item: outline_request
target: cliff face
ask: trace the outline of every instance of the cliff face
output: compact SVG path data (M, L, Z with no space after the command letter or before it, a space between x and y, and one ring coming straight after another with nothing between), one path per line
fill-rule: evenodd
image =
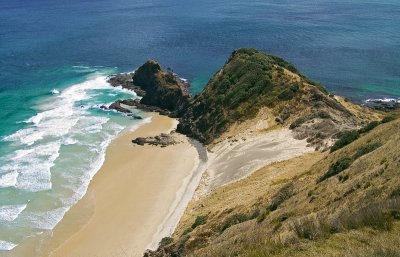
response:
M178 126L178 131L193 137L206 144L211 144L234 125L255 118L261 109L266 110L275 122L269 126L279 125L293 129L299 138L308 138L309 142L319 148L323 149L329 146L332 138L337 132L357 127L368 120L368 116L356 107L352 108L352 104L345 105L343 99L331 95L321 86L311 81L297 71L293 65L280 58L260 52L254 49L239 49L234 52L221 70L210 80L201 94L192 103L182 117Z

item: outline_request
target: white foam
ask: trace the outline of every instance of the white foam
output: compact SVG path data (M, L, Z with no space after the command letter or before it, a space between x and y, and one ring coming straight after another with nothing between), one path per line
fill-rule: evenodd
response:
M12 205L0 206L0 221L14 221L19 215L27 206L26 204L22 205Z
M26 150L16 150L15 152L15 156L11 159L16 160L17 160L33 152L35 150L33 149L30 149Z
M19 175L17 179L17 183L15 185L16 188L32 192L47 190L51 189L52 186L51 181L51 174L50 169L54 166L54 162L59 155L59 151L61 144L58 140L57 142L52 142L35 147L35 151L28 154L19 162L15 170Z
M375 99L369 99L365 100L365 102L370 103L370 102L375 103L381 103L379 102L386 103L400 103L400 98L396 99L397 98L379 98Z
M41 120L43 117L43 113L38 113L38 114L32 117L25 121L23 122L27 123L31 123L38 124Z
M60 141L55 141L44 144L38 145L28 149L22 150L18 150L2 158L9 162L0 167L0 172L4 174L0 176L0 187L10 187L10 186L27 191L34 192L51 189L51 174L50 169L54 166L54 162L59 155L59 150L61 145Z
M2 139L11 142L17 147L21 146L20 149L1 157L5 164L0 166L0 187L11 187L30 192L35 192L52 189L52 172L57 172L57 176L65 177L67 182L60 187L71 189L73 195L58 196L63 206L49 211L45 208L41 211L36 210L34 212L21 205L7 206L0 210L0 220L11 221L19 217L17 221L35 228L46 229L53 229L62 218L71 206L81 199L86 192L89 184L95 174L101 167L104 161L106 148L114 137L125 127L113 122L109 122L110 118L93 116L89 112L90 108L80 108L80 101L87 100L97 95L90 90L112 89L136 96L135 92L124 89L111 87L107 82L107 77L99 76L92 79L65 89L55 96L51 96L46 103L38 107L40 111L35 115L24 121L30 125ZM87 152L87 165L81 167L79 163L70 169L66 169L63 173L59 174L59 169L54 169L55 161L59 158L61 145L78 145L96 153ZM3 241L4 247L13 248L14 244ZM71 163L71 159L60 159L60 163ZM52 206L46 208L56 208Z
M15 243L0 240L0 250L7 250L7 251L11 250L17 246L17 244L13 244Z
M51 92L53 94L60 94L60 91L56 89L52 89Z
M29 221L31 224L31 226L36 228L50 230L54 228L61 220L66 212L68 211L69 207L62 207L43 212L30 212L28 213Z
M0 175L0 188L9 187L15 186L17 182L18 172L11 172L7 173Z
M129 94L135 97L138 97L136 93L137 92L135 92L132 90L124 88L121 86L116 86L118 87L114 87L117 91L121 91L121 92Z
M74 85L64 90L55 98L54 102L53 102L41 107L47 108L45 110L26 120L26 122L35 124L32 126L22 129L11 135L4 137L4 140L14 142L18 144L32 145L36 142L46 137L59 137L68 133L69 131L76 123L86 110L82 110L80 107L75 106L77 102L88 99L91 97L87 92L89 90L110 88L105 76L100 76L82 83Z
M77 140L70 137L63 139L62 144L65 145L73 145L78 143L78 142Z

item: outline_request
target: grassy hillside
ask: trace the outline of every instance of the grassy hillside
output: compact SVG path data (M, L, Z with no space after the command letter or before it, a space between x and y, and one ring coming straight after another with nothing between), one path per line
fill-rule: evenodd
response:
M165 238L159 250L148 256L244 256L248 257L269 256L400 256L400 154L398 146L400 145L400 120L386 119L381 123L368 125L358 131L358 136L349 139L343 144L332 152L316 152L286 161L272 164L260 169L248 178L213 191L211 195L190 204L172 238Z
M326 148L330 143L330 138L339 131L354 128L361 125L371 119L367 112L330 94L321 86L311 81L297 71L293 65L278 57L266 54L253 49L241 49L234 51L222 69L210 80L201 94L196 97L180 120L178 131L193 137L206 144L210 144L217 139L233 125L243 122L256 117L260 110L267 109L277 124L296 130L299 138L309 138L311 144Z

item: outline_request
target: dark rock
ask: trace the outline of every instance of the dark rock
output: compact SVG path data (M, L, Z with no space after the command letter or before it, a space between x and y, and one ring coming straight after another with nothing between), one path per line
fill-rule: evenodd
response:
M132 143L137 144L143 146L146 142L146 138L139 137L137 138L133 140L132 139Z
M145 96L140 100L140 104L147 106L153 106L164 110L170 113L170 116L179 117L187 108L191 100L191 97L189 93L189 84L184 81L171 72L165 72L156 61L150 60L140 67L134 74L132 80L134 85L139 87L146 92Z
M171 145L177 144L178 142L170 135L162 133L162 134L159 135L154 137L149 137L143 138L145 137L139 137L133 140L132 139L132 143L143 146L144 145L146 144L151 145L165 147Z
M136 106L139 102L140 104L140 100L138 99L125 99L127 100L122 100L121 103L125 105L132 106Z
M140 116L133 116L134 119L138 119L139 120L144 119Z
M154 60L148 61L140 67L133 73L120 74L111 76L108 81L113 86L120 86L127 89L135 91L137 95L143 97L139 100L131 99L121 101L121 103L131 106L134 106L142 110L160 112L160 114L176 117L180 117L188 107L192 99L189 93L189 84L170 71L164 71L160 65ZM118 108L118 106L113 106Z
M124 74L119 74L110 76L108 80L108 81L112 86L117 87L121 87L129 90L133 90L138 96L142 97L147 93L139 87L134 85L132 81L132 78L134 73L122 73Z
M400 108L400 99L369 99L364 102L364 105L368 107L376 110L385 111L391 111L395 109Z
M119 100L113 103L109 106L109 109L112 109L122 113L131 113L131 111L121 106L121 101Z
M108 109L105 105L101 105L100 108L101 109L105 110Z

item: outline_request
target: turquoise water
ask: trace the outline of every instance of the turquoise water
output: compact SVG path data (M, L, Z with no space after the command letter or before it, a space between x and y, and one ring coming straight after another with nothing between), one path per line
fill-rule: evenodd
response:
M233 49L240 47L253 47L286 58L311 78L324 84L329 90L357 101L373 97L400 97L400 2L396 0L337 0L333 1L317 0L257 0L253 1L225 0L216 1L206 0L193 1L173 0L126 1L120 0L58 0L0 0L0 156L0 249L10 249L27 238L51 230L67 210L84 192L90 179L101 164L104 150L110 140L124 128L135 125L135 121L116 113L101 111L99 105L112 103L115 99L132 97L131 93L111 88L105 81L105 76L113 73L131 71L150 58L156 59L191 82L193 93L199 93L211 76L222 66Z
M127 128L133 129L145 121L137 122L131 118L112 111L102 111L100 105L108 105L117 99L136 97L134 93L109 86L104 74L111 72L103 69L91 69L92 73L83 77L81 81L70 81L53 89L51 93L38 97L36 101L32 101L32 109L36 114L21 122L21 127L15 132L3 137L3 153L0 159L0 247L4 249L10 249L28 237L40 235L54 228L69 208L83 196L92 177L100 167L104 159L106 146L118 133ZM86 67L74 67L75 70L87 71ZM144 116L142 112L136 111L139 115Z

